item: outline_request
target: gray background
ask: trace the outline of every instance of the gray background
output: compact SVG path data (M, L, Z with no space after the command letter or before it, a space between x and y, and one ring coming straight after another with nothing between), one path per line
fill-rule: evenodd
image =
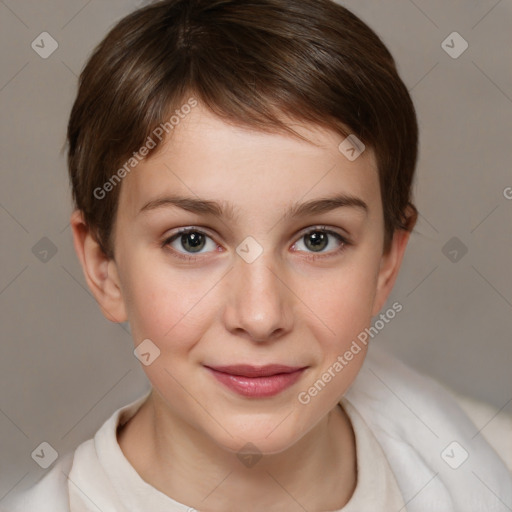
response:
M116 21L142 3L134 0L0 0L1 73L0 86L1 134L1 171L0 220L2 248L0 270L0 305L3 334L0 364L0 499L14 488L26 487L43 474L30 455L43 440L50 443L61 455L90 437L115 410L150 389L133 351L133 343L126 327L105 320L85 284L73 247L68 223L71 205L63 148L67 120L76 91L77 77L90 52ZM512 304L512 203L503 192L512 185L511 158L512 109L511 34L512 4L506 1L352 1L343 2L380 34L398 62L400 73L412 94L420 120L421 152L414 191L421 216L410 244L399 280L389 303L399 300L405 308L375 339L411 364L459 391L510 413L512 393L511 350ZM30 46L42 31L48 31L60 46L51 56L44 60ZM470 44L467 50L455 60L440 45L455 30Z

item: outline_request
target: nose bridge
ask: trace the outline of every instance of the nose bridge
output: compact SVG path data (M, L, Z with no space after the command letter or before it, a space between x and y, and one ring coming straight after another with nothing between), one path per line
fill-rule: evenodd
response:
M257 248L249 240L248 245L249 251L245 253L239 251L247 248L241 243L238 249L240 257L236 257L230 283L231 293L226 320L228 329L233 331L242 330L251 338L258 341L266 341L289 329L291 320L291 304L288 290L283 284L279 275L281 266L275 261L273 253L270 249L263 250L261 246L256 257L254 252ZM252 257L245 257L248 253Z

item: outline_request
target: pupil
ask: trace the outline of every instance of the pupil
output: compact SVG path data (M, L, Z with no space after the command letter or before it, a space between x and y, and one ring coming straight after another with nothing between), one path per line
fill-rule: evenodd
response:
M306 236L306 245L310 249L316 251L321 250L326 247L327 238L326 233L316 231Z
M191 252L198 252L203 248L204 244L204 238L202 234L195 232L190 233L182 234L181 240L183 247L184 247Z

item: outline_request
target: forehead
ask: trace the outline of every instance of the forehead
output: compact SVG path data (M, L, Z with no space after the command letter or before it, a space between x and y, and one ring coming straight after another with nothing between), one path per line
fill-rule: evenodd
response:
M124 179L121 189L119 211L134 217L145 204L167 194L193 196L212 199L231 206L231 213L239 213L243 211L262 212L261 208L329 195L337 192L363 198L368 205L380 200L378 173L373 151L366 149L355 161L350 161L338 148L344 137L334 131L290 122L290 126L309 140L305 141L289 134L264 132L226 122L199 104L175 126L156 153L136 166Z

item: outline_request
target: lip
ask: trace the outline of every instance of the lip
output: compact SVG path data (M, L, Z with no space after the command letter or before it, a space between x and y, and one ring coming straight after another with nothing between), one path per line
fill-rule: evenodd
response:
M237 365L214 367L204 366L208 371L220 382L233 391L243 396L259 398L274 396L278 394L294 384L301 376L306 367L293 367L274 364L265 366Z

